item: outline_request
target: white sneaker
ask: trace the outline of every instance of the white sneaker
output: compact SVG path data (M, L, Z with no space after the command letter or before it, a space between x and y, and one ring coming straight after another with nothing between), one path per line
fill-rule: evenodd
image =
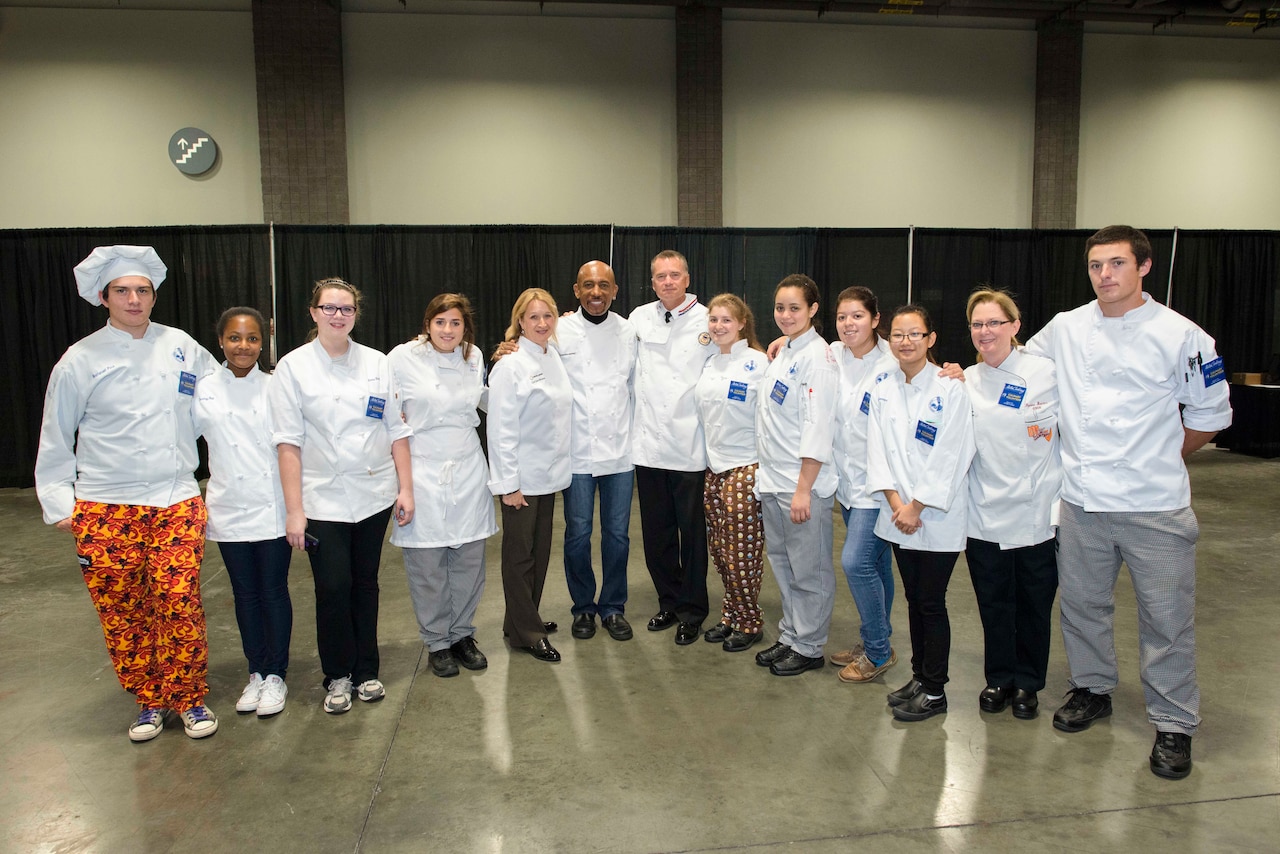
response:
M218 724L216 716L207 706L201 704L181 713L181 717L186 735L194 739L204 738L212 735L217 732Z
M358 688L358 696L361 701L368 702L375 702L385 698L385 689L382 683L377 679L371 679L360 684Z
M287 687L284 681L280 676L272 674L264 681L256 711L258 717L267 717L277 714L282 711L285 706L287 693Z
M264 684L262 676L256 672L251 674L250 678L235 706L236 711L240 713L252 712L258 709Z
M136 743L148 741L156 737L163 731L165 709L142 709L136 719L130 726L128 732L130 740Z
M348 677L344 676L331 681L327 694L323 702L324 712L332 714L339 714L347 712L352 707L352 680Z

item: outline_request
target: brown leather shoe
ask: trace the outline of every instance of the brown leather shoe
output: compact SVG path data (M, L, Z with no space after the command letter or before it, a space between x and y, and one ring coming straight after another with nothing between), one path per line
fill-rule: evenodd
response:
M851 683L867 682L878 676L897 663L897 655L891 648L889 657L884 664L877 666L870 661L865 654L861 654L853 661L839 672L838 677L842 682Z
M851 649L847 649L836 652L829 656L829 661L832 666L845 667L852 663L860 656L864 654L864 645L862 641L858 641Z

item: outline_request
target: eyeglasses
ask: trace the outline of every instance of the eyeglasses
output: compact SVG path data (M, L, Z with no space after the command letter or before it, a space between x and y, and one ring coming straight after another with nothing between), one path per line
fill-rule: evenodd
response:
M331 317L339 313L345 317L351 317L356 313L356 309L354 305L345 305L341 306L330 304L316 306L325 315Z
M889 340L894 343L900 343L907 339L913 342L919 342L930 333L918 331L914 331L909 333L896 332L889 334Z
M970 325L972 331L979 332L985 329L991 331L998 331L1002 325L1015 322L1011 320L990 320L985 322L972 322Z

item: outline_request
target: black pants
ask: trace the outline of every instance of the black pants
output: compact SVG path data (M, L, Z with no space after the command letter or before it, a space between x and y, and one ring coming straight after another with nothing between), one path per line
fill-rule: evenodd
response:
M984 668L987 685L995 687L1011 686L1031 691L1041 691L1045 685L1050 646L1051 614L1057 588L1056 539L1052 539L1033 546L1003 550L997 544L970 538L967 543L966 556L984 630Z
M941 694L947 681L951 635L946 602L947 587L959 552L930 552L903 548L894 543L893 548L907 601L911 643L913 676L921 683L928 694Z
M501 571L505 603L504 631L513 647L531 647L547 637L539 609L548 568L552 541L553 516L556 493L540 496L524 496L528 506L517 509L502 504L502 522Z
M319 539L319 544L310 554L316 597L317 644L326 686L334 679L349 676L355 685L378 677L380 664L377 636L379 601L378 575L382 548L392 507L388 507L356 523L309 520L307 531Z
M661 611L674 611L683 623L701 624L709 613L707 582L708 555L703 497L705 475L703 471L683 472L637 466L635 471L641 517L642 534L646 564L656 590Z

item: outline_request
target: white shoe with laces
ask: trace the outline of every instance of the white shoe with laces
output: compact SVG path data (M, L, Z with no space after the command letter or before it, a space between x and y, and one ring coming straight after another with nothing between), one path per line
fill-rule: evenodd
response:
M364 682L359 685L357 695L362 702L375 702L381 700L385 697L385 689L383 684L377 679L372 679Z
M240 713L254 712L259 706L260 700L264 685L263 677L259 673L255 672L250 675L249 680L235 706L236 711Z
M261 691L261 695L256 711L258 717L268 717L279 713L284 709L287 695L287 687L284 681L280 676L273 674L266 677Z
M137 743L148 741L156 737L163 731L165 709L155 708L150 709L141 709L136 719L130 726L128 732L131 741Z
M327 694L323 702L324 712L332 714L339 714L347 712L352 706L352 694L353 686L350 677L346 676L333 679L330 683Z

